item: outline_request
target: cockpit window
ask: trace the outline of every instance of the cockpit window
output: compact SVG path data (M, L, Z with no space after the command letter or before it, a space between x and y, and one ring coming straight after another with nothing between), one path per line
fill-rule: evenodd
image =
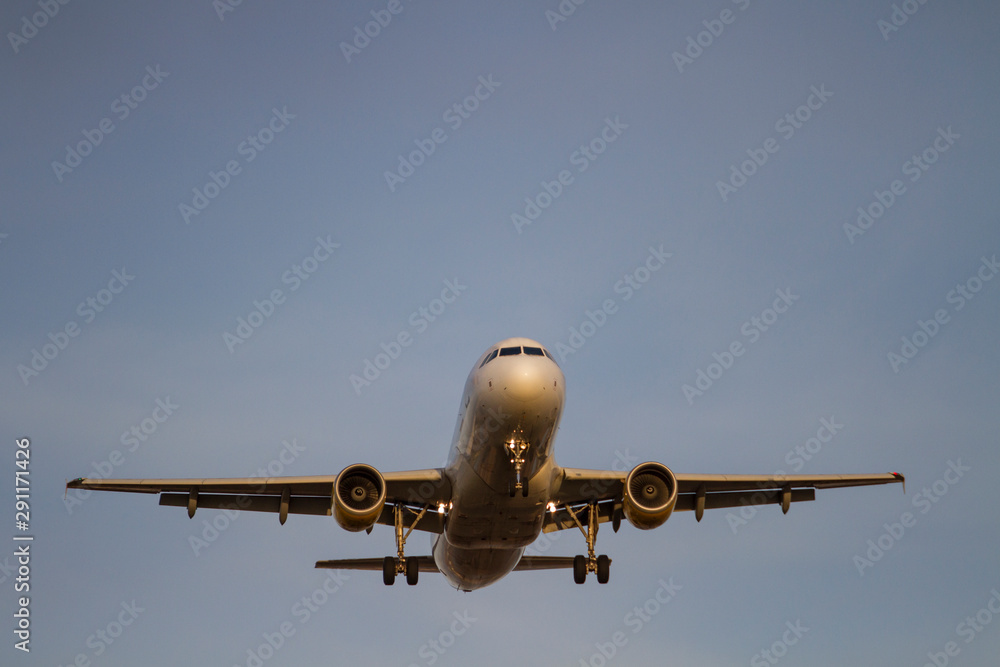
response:
M517 347L505 347L500 349L499 356L510 356L517 355L521 354L521 347L519 346Z
M558 365L558 364L552 355L548 351L548 350L543 349L543 351L544 355Z
M497 357L499 350L495 349L487 356L481 364L480 369L492 360Z
M541 348L535 347L524 346L523 349L524 354L528 355L543 356L543 352Z

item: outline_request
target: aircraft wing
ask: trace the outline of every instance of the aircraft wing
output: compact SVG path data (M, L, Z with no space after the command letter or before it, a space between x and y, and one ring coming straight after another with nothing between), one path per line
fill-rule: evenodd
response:
M733 508L748 505L780 504L786 513L791 503L815 500L815 489L876 485L898 483L905 484L904 476L896 472L883 474L811 475L725 475L675 474L678 496L674 511L694 511L699 522L705 509ZM549 513L543 531L548 532L574 527L578 524L566 509L597 503L599 522L619 520L627 472L564 468L561 482L553 499L556 511Z
M284 523L288 514L331 515L336 474L322 476L183 479L101 479L77 478L67 483L67 488L159 494L159 505L186 507L190 518L198 508L229 509L278 513L280 523ZM394 526L392 507L398 503L412 509L449 504L451 497L451 483L442 468L382 473L386 487L386 505L377 522ZM413 529L442 533L445 514L440 512L427 512Z

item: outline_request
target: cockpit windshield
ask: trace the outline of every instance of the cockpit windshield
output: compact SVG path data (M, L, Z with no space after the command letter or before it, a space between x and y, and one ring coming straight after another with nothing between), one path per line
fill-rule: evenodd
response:
M481 368L499 356L515 356L523 354L533 356L544 356L558 364L552 355L546 349L534 346L510 346L492 350L484 359L479 368Z

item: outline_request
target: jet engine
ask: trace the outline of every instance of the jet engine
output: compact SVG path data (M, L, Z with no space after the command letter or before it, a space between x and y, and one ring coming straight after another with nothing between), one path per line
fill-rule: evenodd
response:
M356 532L371 528L379 517L386 500L386 487L384 479L373 466L362 464L355 464L343 469L334 482L334 516L339 525L345 530Z
M671 470L661 463L647 462L637 466L626 476L623 493L623 510L626 517L637 528L645 530L656 528L663 524L669 517L675 506L678 494L677 480Z

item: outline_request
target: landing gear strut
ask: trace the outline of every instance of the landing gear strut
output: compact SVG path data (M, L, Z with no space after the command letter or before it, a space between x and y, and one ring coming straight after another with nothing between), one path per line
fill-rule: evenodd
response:
M397 557L387 556L383 559L383 581L385 585L393 585L397 574L405 574L408 585L414 585L418 582L419 570L419 560L415 557L405 557L404 549L406 540L427 511L428 507L422 509L404 533L404 505L398 504L394 506L395 535L397 550Z
M528 493L528 480L522 478L522 471L525 463L524 454L530 445L523 437L523 431L518 428L517 435L511 438L506 444L506 448L510 451L511 457L510 461L514 468L514 479L509 485L508 489L510 497L514 497L517 491L521 491L522 497L527 497Z
M605 555L596 556L595 551L596 536L598 531L598 509L596 501L589 504L587 512L588 527L585 529L577 515L569 505L565 508L583 534L587 542L588 556L578 555L574 558L573 571L575 584L583 584L588 573L595 573L599 584L606 584L609 580L611 559Z

